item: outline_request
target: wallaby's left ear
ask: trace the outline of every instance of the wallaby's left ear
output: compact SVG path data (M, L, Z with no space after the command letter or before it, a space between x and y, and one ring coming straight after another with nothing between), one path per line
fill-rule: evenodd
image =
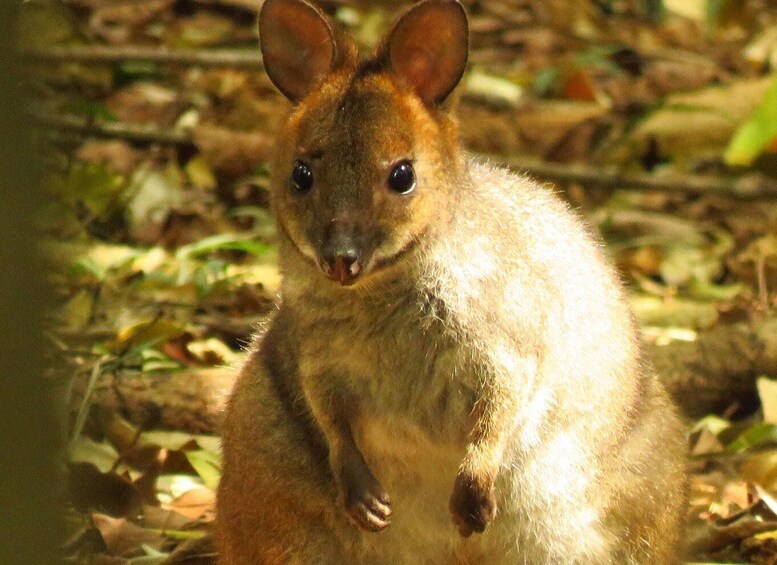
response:
M390 35L384 48L390 70L400 81L411 88L425 103L434 104L442 102L458 84L465 70L468 53L468 22L464 7L456 0L424 0L414 6L400 18Z

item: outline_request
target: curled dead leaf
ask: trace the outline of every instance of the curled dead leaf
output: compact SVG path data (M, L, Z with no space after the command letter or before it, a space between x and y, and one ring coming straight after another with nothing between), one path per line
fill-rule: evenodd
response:
M94 513L91 520L102 536L108 553L112 555L129 557L141 553L144 545L160 550L165 544L165 536L158 531L143 528L123 518L115 518L102 514Z

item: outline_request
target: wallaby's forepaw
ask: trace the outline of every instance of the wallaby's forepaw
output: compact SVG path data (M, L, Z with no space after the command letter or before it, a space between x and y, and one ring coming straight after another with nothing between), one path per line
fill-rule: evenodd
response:
M389 525L392 512L388 495L382 488L379 482L367 471L367 474L360 477L350 477L343 486L346 512L353 523L360 528L368 531L377 532L383 530Z
M360 453L355 448L340 451L332 467L340 471L336 473L347 516L356 526L367 531L377 532L383 530L389 525L392 512L389 497L379 482L373 475Z
M470 536L473 532L482 533L486 527L496 517L496 502L494 494L494 486L492 481L480 479L469 472L460 472L456 479L452 495L449 502L449 507L454 523L457 527L460 535L465 538Z

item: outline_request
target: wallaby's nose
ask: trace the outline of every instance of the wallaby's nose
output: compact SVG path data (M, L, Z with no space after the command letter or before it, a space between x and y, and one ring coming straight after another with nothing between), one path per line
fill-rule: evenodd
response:
M352 284L361 271L361 266L358 255L354 250L344 251L323 255L320 262L321 267L324 273L332 280L338 282L344 286Z

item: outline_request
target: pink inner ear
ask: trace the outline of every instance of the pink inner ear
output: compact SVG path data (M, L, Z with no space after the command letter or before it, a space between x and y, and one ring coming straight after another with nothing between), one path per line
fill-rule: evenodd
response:
M451 0L426 0L413 8L400 19L390 37L388 46L391 69L400 81L411 87L426 103L438 103L448 96L459 81L466 65L468 46L468 29L466 16L460 4Z
M403 72L407 81L416 88L422 90L426 90L432 77L433 66L432 59L428 54L417 52L408 56L409 60L405 62L405 66Z
M296 82L302 85L306 83L314 84L328 72L332 63L334 47L330 36L326 28L310 26L310 22L289 19L283 23L288 27L284 35L289 42L281 48L286 51L288 72L294 76Z

